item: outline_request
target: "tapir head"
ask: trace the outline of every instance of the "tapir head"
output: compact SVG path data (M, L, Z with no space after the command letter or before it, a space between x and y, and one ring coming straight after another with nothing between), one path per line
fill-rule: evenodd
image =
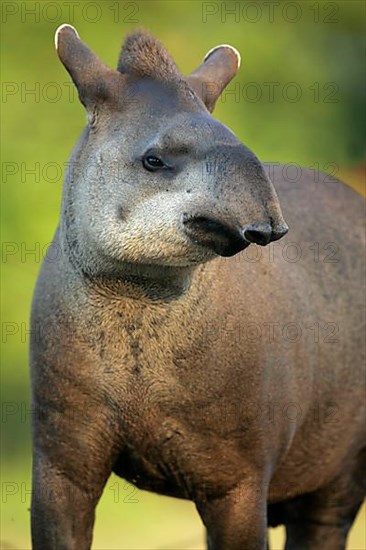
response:
M208 53L200 67L186 78L181 74L165 49L156 39L144 32L136 32L128 36L122 48L117 70L110 69L84 44L71 26L63 25L56 32L56 47L59 57L70 74L88 114L88 125L74 150L66 176L61 227L64 241L69 243L78 262L84 270L116 270L122 265L187 267L204 262L218 255L229 256L236 254L251 243L265 245L284 236L288 229L283 219L276 193L259 160L231 131L211 116L217 98L236 73L240 63L239 53L229 45L218 46Z

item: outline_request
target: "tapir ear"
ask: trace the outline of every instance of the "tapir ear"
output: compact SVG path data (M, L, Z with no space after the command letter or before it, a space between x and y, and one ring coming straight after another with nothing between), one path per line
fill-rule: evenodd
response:
M78 90L80 100L87 109L93 108L98 102L102 102L111 97L117 92L119 82L121 78L120 74L106 66L97 55L92 52L80 39L78 34L75 28L67 24L63 24L56 30L55 37L55 45L57 53L61 61L69 73Z
M212 112L215 106L216 101L224 89L236 74L240 66L241 60L240 54L233 46L226 45L220 45L210 50L206 55L201 65L192 73L187 78L189 85L202 100L205 104L208 110Z

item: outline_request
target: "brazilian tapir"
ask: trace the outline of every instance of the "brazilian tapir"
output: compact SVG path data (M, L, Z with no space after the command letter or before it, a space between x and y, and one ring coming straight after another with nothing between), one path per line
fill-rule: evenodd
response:
M140 488L193 501L206 528L208 548L218 550L256 550L267 548L267 526L286 525L286 549L337 550L345 547L346 537L365 494L365 401L363 300L364 238L364 199L334 178L304 169L297 178L281 165L264 165L230 130L210 116L217 98L239 69L238 51L226 44L209 51L200 67L185 78L160 42L142 30L126 37L116 70L110 69L83 43L74 28L63 24L56 33L56 52L72 78L89 120L72 154L66 172L60 222L37 283L32 310L31 375L33 414L33 451L32 540L34 550L85 550L91 547L95 506L112 471ZM286 235L283 241L261 248Z

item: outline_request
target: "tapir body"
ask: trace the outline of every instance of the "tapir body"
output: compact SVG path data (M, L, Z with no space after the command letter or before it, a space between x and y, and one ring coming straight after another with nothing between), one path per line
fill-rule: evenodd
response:
M33 303L31 349L34 465L33 470L32 537L34 550L87 549L91 546L95 506L112 471L143 489L194 501L205 525L210 550L266 549L268 525L286 525L286 549L341 549L365 494L365 403L363 277L364 265L364 204L362 198L335 178L304 169L298 179L281 165L263 165L230 131L210 116L216 98L238 69L237 53L227 45L214 49L191 77L183 78L161 44L145 33L132 34L126 41L116 72L109 69L81 42L73 28L64 25L57 33L57 52L74 80L90 121L74 150L66 176L60 224L40 274Z

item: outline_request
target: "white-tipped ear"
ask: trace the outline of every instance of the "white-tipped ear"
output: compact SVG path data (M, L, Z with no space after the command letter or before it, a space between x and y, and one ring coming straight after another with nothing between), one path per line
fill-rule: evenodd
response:
M237 73L240 65L241 60L239 52L231 46L224 44L211 49L206 55L201 65L190 75L186 79L193 90L202 100L205 104L208 110L212 112L218 98L228 84Z
M55 46L56 50L58 50L59 35L62 30L66 28L68 28L72 30L75 34L77 38L80 38L78 33L76 29L71 25L65 23L65 24L60 25L56 30L54 38Z
M87 109L94 109L95 105L118 97L121 80L121 74L108 68L101 60L80 38L76 30L71 25L63 24L57 30L55 36L55 43L57 55L69 73L78 90L80 100Z
M217 50L221 48L229 48L235 55L237 59L237 69L239 69L241 64L241 56L238 50L232 46L228 44L221 44L209 50L206 54L203 60L204 63L209 57L209 56Z

